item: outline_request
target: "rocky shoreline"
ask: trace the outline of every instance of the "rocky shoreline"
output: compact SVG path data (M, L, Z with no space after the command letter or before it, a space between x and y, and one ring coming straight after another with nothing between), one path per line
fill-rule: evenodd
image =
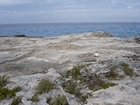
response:
M140 105L140 52L140 38L138 37L123 39L114 37L110 34L105 32L100 31L98 32L89 33L85 33L78 35L70 35L55 37L48 38L34 37L18 36L10 37L0 37L0 73L1 77L0 84L1 86L0 93L1 91L0 102L1 105L10 105L15 100L22 105ZM14 96L8 95L6 96L2 96L3 91L5 88L12 89L19 86L21 90L16 92ZM3 82L8 76L8 79L5 84ZM43 86L47 87L47 90L45 90ZM49 83L52 87L48 87ZM42 91L38 90L41 88Z

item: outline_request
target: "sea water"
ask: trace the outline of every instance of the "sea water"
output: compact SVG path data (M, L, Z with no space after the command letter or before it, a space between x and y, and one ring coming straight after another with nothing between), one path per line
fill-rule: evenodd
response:
M89 32L104 31L109 33L113 35L114 37L127 38L135 36L140 36L140 23L39 23L33 24L33 23L31 24L0 24L0 36L9 36L23 34L27 36L34 36L51 37L64 35L73 34L79 34L87 32Z

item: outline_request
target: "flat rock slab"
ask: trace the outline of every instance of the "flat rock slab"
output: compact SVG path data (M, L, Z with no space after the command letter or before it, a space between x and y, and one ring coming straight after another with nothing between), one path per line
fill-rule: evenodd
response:
M80 105L80 102L76 100L76 97L72 94L67 93L61 86L60 78L62 77L62 72L66 73L66 70L70 69L76 65L86 64L90 72L85 74L93 73L96 74L102 73L103 74L108 73L110 64L120 65L124 62L128 64L132 68L133 68L136 73L140 74L140 45L135 38L126 39L114 38L111 34L104 32L99 32L89 33L85 33L77 35L71 35L55 37L47 38L42 38L26 37L22 36L18 37L0 37L0 75L6 75L10 77L10 82L6 85L10 88L17 86L21 86L23 88L22 91L17 93L17 96L23 96L22 101L25 105L48 105L46 102L46 97L50 95L54 96L60 93L66 95L70 105ZM126 78L118 80L112 81L118 84L116 86L94 92L88 89L83 86L82 91L83 93L92 94L92 96L88 98L86 105L139 105L140 103L139 98L140 100L140 77L132 77L126 76ZM57 88L54 89L48 93L39 96L40 98L40 102L34 103L28 100L33 96L35 92L35 88L42 78L48 78L57 84ZM9 100L5 99L0 104L4 105L8 105L11 103L12 99ZM119 67L117 72L122 73L122 72Z
M132 55L139 54L140 48L140 44L136 43L132 41L127 42L126 39L114 38L111 34L104 32L96 32L92 33L86 33L79 35L70 35L57 37L47 38L38 38L16 37L1 37L0 40L0 71L3 72L12 72L12 74L20 73L21 74L28 74L46 71L47 69L52 68L62 68L60 69L70 66L81 63L82 62L92 62L98 61L104 59L114 58L116 57L121 58L124 56L128 56ZM98 53L98 57L94 55Z

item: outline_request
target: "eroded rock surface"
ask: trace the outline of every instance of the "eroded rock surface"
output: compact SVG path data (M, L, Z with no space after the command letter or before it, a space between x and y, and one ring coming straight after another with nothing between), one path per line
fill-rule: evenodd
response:
M128 39L122 39L113 37L111 34L104 32L96 32L92 33L84 33L80 35L70 35L57 37L47 38L40 38L18 37L0 37L0 75L6 75L10 78L8 84L4 87L12 88L16 86L22 86L22 91L18 92L15 96L22 96L22 100L21 100L24 105L50 105L46 101L46 97L52 96L56 96L59 94L65 95L69 105L132 105L140 105L140 69L140 45L138 40ZM91 77L89 80L89 77L95 75L99 75L102 81L118 84L114 86L106 89L102 88L98 90L98 86L96 87L98 91L95 91L95 89L89 89L88 82L80 84L81 80L75 80L80 88L80 94L85 95L83 101L77 95L67 92L64 87L64 81L69 81L73 78L70 76L66 78L66 72L76 65L85 65L89 72L82 71L83 69L80 70L82 78L86 81L88 81L92 84L96 83L97 79ZM39 95L40 102L33 102L29 100L35 93L37 84L44 78L47 78L56 84L56 87L52 90L50 92ZM129 66L125 65L128 70L133 69L133 75L126 75L123 70L123 64L128 64ZM6 98L0 102L1 105L7 105L11 103L12 99ZM111 70L113 70L120 76L114 78L110 77Z

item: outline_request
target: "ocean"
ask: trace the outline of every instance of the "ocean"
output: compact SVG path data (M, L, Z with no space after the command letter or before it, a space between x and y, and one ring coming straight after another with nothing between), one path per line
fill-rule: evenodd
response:
M140 23L35 23L37 24L33 23L35 24L0 24L0 36L9 36L23 34L27 36L35 36L50 37L66 35L71 34L79 34L87 32L104 31L112 34L114 37L127 38L135 36L140 36Z

